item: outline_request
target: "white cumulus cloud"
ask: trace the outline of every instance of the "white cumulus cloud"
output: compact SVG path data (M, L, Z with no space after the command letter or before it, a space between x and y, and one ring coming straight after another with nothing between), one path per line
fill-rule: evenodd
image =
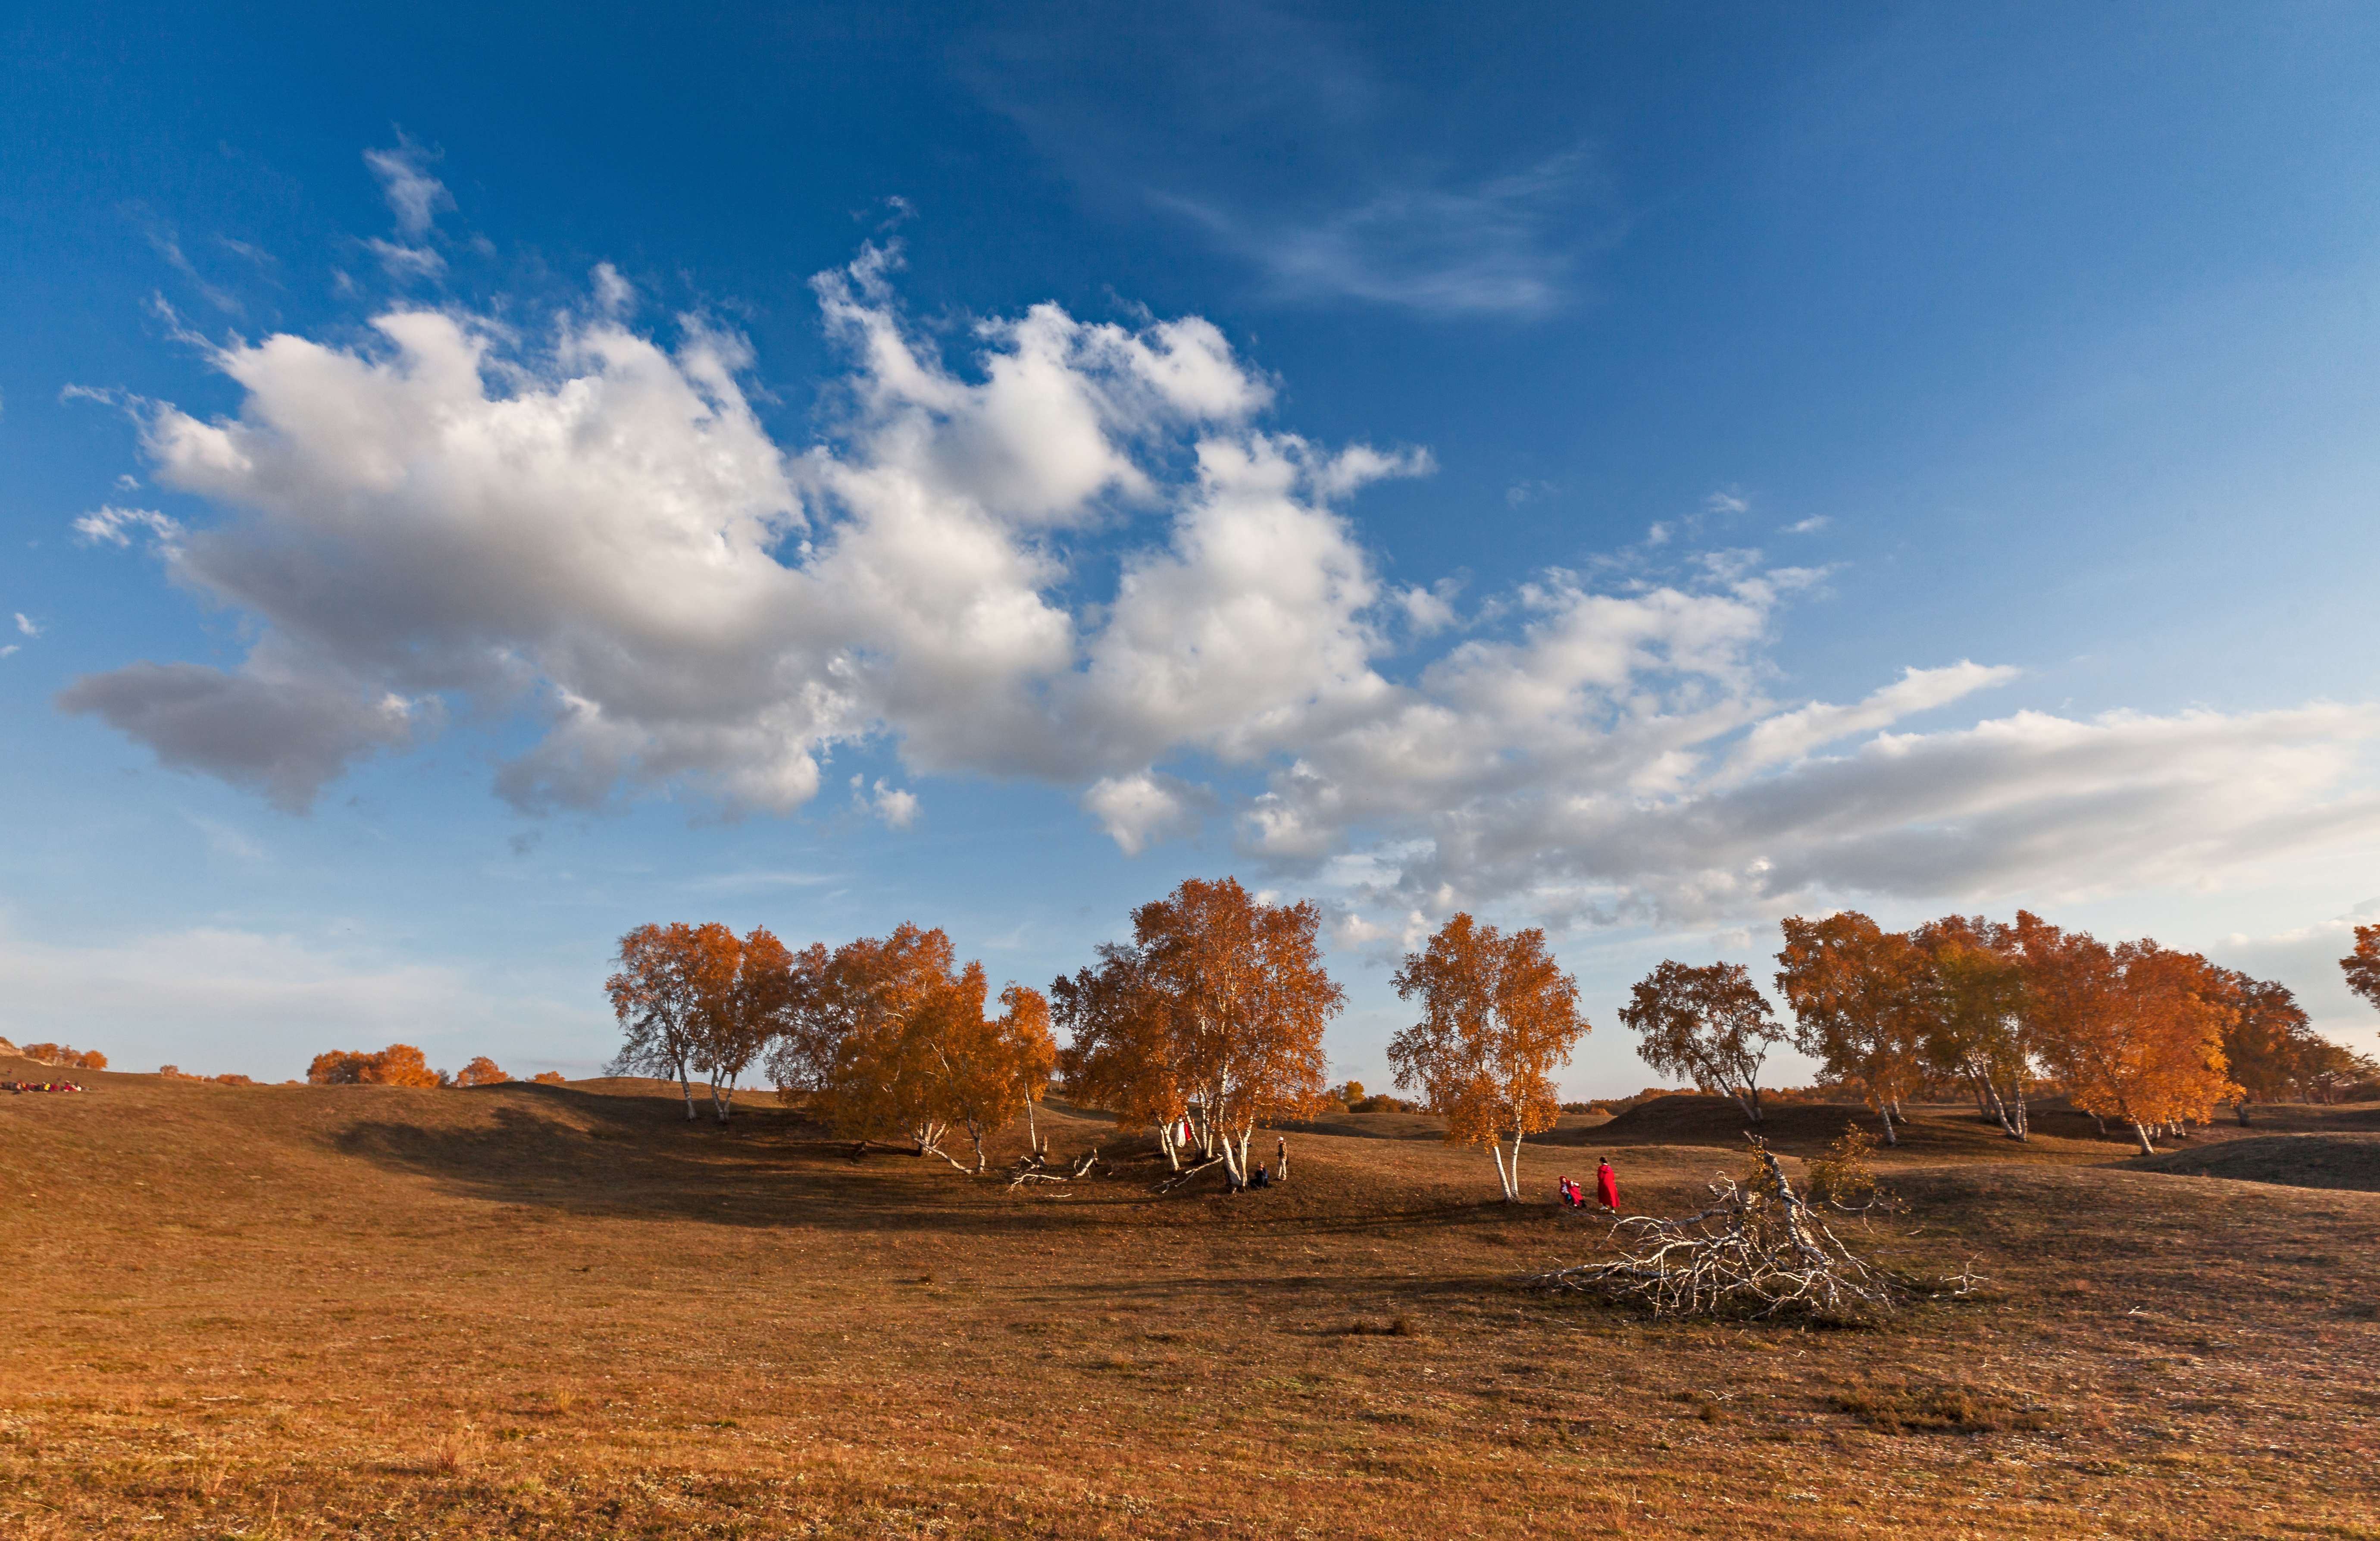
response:
M1127 853L1222 822L1258 866L1330 883L1373 918L1333 923L1349 939L1396 932L1454 904L1522 900L1550 915L1742 918L1825 894L1982 895L2018 888L2189 882L2278 854L2380 837L2368 746L2380 722L2373 707L2075 719L2026 711L1917 732L1904 725L2015 677L1991 663L1901 664L1851 705L1782 698L1770 649L1786 605L1821 576L1740 552L1704 552L1611 586L1550 568L1456 616L1457 582L1387 583L1345 506L1366 482L1430 471L1426 452L1322 446L1262 423L1275 387L1202 318L1087 322L1051 304L978 324L954 362L903 315L892 283L898 252L876 248L816 283L827 330L849 360L818 441L788 451L765 432L744 392L742 343L688 318L671 346L628 326L625 284L599 267L590 305L536 341L457 312L395 308L366 347L279 334L212 355L244 399L229 419L152 408L144 437L158 482L208 499L224 517L190 531L151 511L106 508L75 522L86 542L122 546L145 529L177 580L252 619L260 639L237 668L147 661L78 681L60 699L146 742L166 764L221 776L298 809L360 758L422 741L455 717L528 713L535 742L499 770L497 790L523 807L592 807L665 786L779 814L810 802L836 744L886 739L912 771L1023 775L1064 787ZM866 813L898 828L917 817L917 794L883 780L853 788Z

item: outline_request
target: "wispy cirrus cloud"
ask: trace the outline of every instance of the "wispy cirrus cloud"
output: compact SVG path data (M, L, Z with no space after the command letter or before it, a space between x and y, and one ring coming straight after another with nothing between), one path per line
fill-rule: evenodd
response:
M1427 172L1384 173L1380 184L1323 211L1269 209L1234 203L1223 197L1150 189L1150 199L1204 228L1218 245L1257 264L1273 296L1291 300L1356 300L1448 317L1499 315L1524 317L1556 309L1572 297L1583 257L1617 242L1622 225L1597 206L1609 204L1609 191L1590 152L1573 148L1523 168L1463 181L1428 180Z
M1473 120L1439 121L1448 108L1384 81L1339 30L1315 16L1259 4L1134 10L1111 18L1097 41L1051 14L1013 16L976 39L968 54L981 94L1020 126L1041 152L1101 197L1183 222L1252 268L1263 291L1279 303L1375 305L1446 318L1528 317L1560 309L1579 297L1585 261L1621 239L1628 221L1595 147L1578 140L1522 146L1478 136Z
M400 133L397 146L388 149L366 149L363 160L378 182L402 235L418 241L429 233L439 212L455 207L451 192L427 168L440 157Z

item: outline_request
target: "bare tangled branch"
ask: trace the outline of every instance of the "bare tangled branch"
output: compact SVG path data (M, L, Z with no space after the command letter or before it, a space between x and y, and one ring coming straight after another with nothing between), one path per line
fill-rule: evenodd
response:
M1817 1209L1793 1190L1775 1155L1755 1137L1755 1169L1742 1179L1724 1178L1709 1185L1714 1203L1682 1219L1632 1216L1616 1222L1609 1236L1626 1239L1615 1257L1530 1276L1524 1285L1556 1292L1577 1292L1648 1308L1657 1317L1739 1317L1760 1319L1794 1316L1838 1321L1875 1321L1891 1315L1906 1298L1969 1294L1981 1280L1970 1270L1941 1280L1926 1281L1863 1259L1835 1236Z
M1017 1170L1007 1186L1012 1192L1034 1183L1061 1184L1078 1180L1089 1174L1100 1161L1099 1149L1095 1147L1075 1163L1071 1170L1050 1171L1043 1153L1036 1151L1019 1159Z
M1218 1156L1182 1170L1153 1185L1151 1192L1160 1195L1169 1193L1186 1184L1201 1174L1210 1170L1226 1165L1225 1158Z

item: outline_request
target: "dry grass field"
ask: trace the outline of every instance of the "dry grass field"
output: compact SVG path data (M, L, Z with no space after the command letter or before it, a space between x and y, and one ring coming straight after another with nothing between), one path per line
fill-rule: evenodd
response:
M0 1096L0 1173L12 1205L0 1266L8 1353L0 1365L0 1532L11 1536L2380 1536L2380 1205L2371 1157L2380 1109L2290 1110L2136 1162L2079 1114L2049 1114L2032 1146L2015 1147L1954 1108L1929 1110L1883 1164L1910 1214L1869 1243L1923 1268L1973 1262L1992 1282L1977 1300L1924 1306L1881 1331L1668 1324L1515 1289L1518 1272L1587 1256L1605 1228L1542 1199L1609 1153L1630 1209L1674 1211L1739 1157L1726 1110L1694 1098L1649 1104L1599 1127L1575 1119L1524 1163L1534 1204L1501 1207L1485 1153L1444 1150L1422 1118L1369 1114L1293 1132L1290 1185L1230 1198L1204 1190L1152 1198L1147 1164L1031 1195L897 1155L858 1160L765 1101L722 1132L643 1081L447 1090L221 1086L96 1074L89 1096ZM1772 1120L1781 1150L1813 1153L1850 1110L1795 1106ZM1116 1136L1101 1121L1054 1113L1062 1153ZM0 1061L0 1076L55 1074Z

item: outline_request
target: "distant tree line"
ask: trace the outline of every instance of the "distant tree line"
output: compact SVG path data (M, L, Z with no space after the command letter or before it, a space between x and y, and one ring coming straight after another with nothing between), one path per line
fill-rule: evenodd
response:
M24 1059L64 1068L105 1070L109 1062L105 1054L97 1050L79 1050L63 1044L43 1042L29 1044L13 1051ZM6 1047L6 1039L0 1039L0 1047Z
M691 1121L698 1078L723 1124L741 1082L756 1074L846 1138L892 1144L981 1173L990 1136L1020 1118L1038 1154L1034 1108L1052 1089L1149 1132L1173 1175L1220 1169L1235 1188L1256 1176L1255 1131L1332 1110L1422 1110L1445 1118L1448 1142L1488 1146L1505 1197L1517 1199L1522 1143L1581 1105L1557 1102L1554 1078L1589 1026L1538 928L1505 932L1458 913L1402 963L1391 982L1418 1015L1388 1050L1403 1099L1325 1081L1324 1029L1345 1002L1320 959L1315 905L1262 903L1230 878L1192 880L1132 912L1132 932L1043 993L1011 980L994 999L980 962L959 963L947 934L905 924L888 936L791 950L762 926L740 936L721 923L645 925L623 936L606 989L625 1037L612 1071L677 1080ZM1775 984L1793 1020L1783 1024L1744 965L1663 963L1634 988L1621 1013L1648 1064L1735 1102L1757 1124L1767 1104L1857 1094L1881 1113L1889 1140L1910 1100L1965 1094L2012 1139L2028 1137L2028 1103L2054 1086L2085 1111L2129 1122L2147 1149L2154 1130L2206 1118L2216 1103L2333 1096L2380 1068L2315 1033L2286 988L2144 940L2110 946L2021 912L2012 923L1954 916L1899 933L1847 912L1787 919ZM1821 1062L1821 1086L1784 1092L1759 1085L1767 1052L1787 1041ZM2361 928L2350 983L2380 1005L2380 927ZM1668 1091L1651 1088L1605 1106L1613 1112ZM1277 1145L1271 1179L1285 1176L1286 1145Z
M1888 1141L1908 1100L1962 1092L2012 1140L2028 1138L2028 1096L2052 1084L2085 1112L2127 1122L2146 1152L2155 1131L2206 1119L2225 1100L2248 1122L2252 1104L2291 1097L2324 1100L2380 1076L2380 1064L2316 1033L2287 988L2144 940L2110 945L2020 911L2012 923L1954 916L1893 933L1859 912L1786 919L1775 983L1796 1020L1783 1026L1742 965L1664 963L1635 986L1621 1020L1639 1033L1645 1061L1736 1101L1753 1123L1762 1120L1759 1074L1769 1048L1786 1040L1821 1062L1826 1080L1861 1094L1882 1116ZM2380 1006L2380 926L2358 928L2358 953L2342 961L2352 987Z
M410 1087L469 1087L509 1083L513 1078L486 1055L472 1058L459 1073L431 1069L421 1049L398 1042L376 1052L332 1050L317 1055L310 1066L306 1082L312 1085L374 1085ZM538 1083L561 1084L565 1080L558 1072L544 1072L532 1078Z

